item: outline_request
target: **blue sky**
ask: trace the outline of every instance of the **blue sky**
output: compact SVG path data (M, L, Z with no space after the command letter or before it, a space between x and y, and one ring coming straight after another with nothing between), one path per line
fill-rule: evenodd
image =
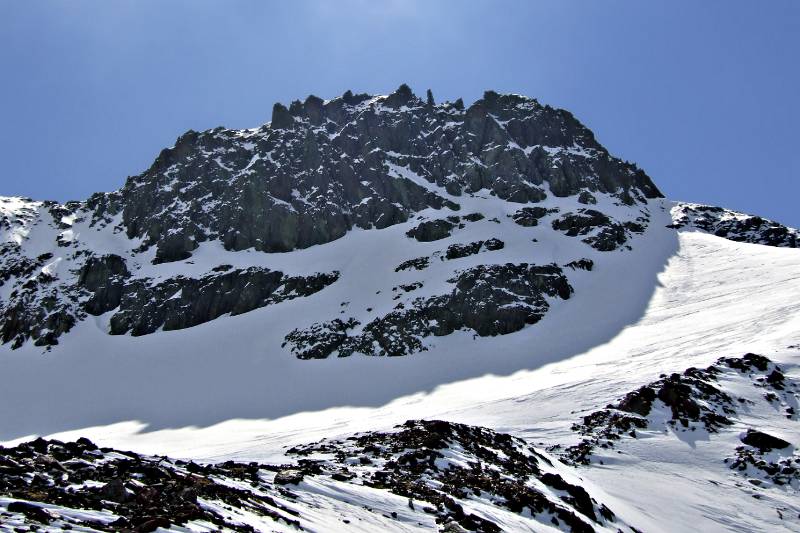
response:
M217 127L253 127L269 120L272 104L316 94L327 99L345 91L387 93L405 81L420 95L430 87L437 100L464 98L468 104L488 89L525 94L574 112L615 155L639 163L670 198L717 204L767 216L800 227L800 211L795 207L800 193L800 0L585 1L369 0L268 2L240 0L20 1L0 0L0 158L0 194L63 200L84 198L94 191L117 189L127 176L139 173L184 130Z

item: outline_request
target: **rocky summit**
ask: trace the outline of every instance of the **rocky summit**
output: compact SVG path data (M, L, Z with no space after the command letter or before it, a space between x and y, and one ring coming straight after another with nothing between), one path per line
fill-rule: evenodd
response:
M595 206L598 194L634 211L662 195L642 170L609 154L586 127L568 113L523 96L490 92L466 108L461 101L436 103L430 93L423 100L404 85L388 96L346 93L328 101L314 96L286 105L274 104L271 123L249 130L216 129L182 134L173 147L164 149L144 173L132 177L116 192L95 194L86 201L62 204L11 198L2 201L2 282L4 289L0 319L0 340L17 348L30 341L39 346L52 346L86 316L114 312L107 327L109 333L138 335L193 326L226 314L240 313L286 299L273 293L277 290L298 298L322 289L338 277L330 270L299 278L289 273L250 268L223 272L224 264L211 264L195 277L162 275L167 269L149 269L154 275L136 275L143 262L152 265L190 261L202 243L213 243L227 251L287 252L336 241L353 229L378 230L407 222L418 213L431 209L453 214L439 220L424 221L407 234L424 243L451 235L452 230L484 218L480 212L461 216L463 199L485 194L520 208L514 220L526 226L536 222L530 213L558 213L558 208L540 211L521 206L574 197L580 205ZM571 235L580 235L597 250L614 250L625 243L631 232L642 231L642 220L620 222L593 209L581 207L561 214L552 227ZM447 258L491 248L496 239L461 250L457 243L447 250ZM515 330L518 326L475 327L480 334ZM456 317L441 332L469 325ZM381 349L380 353L404 353L409 350Z
M163 151L150 168L114 193L94 196L86 203L98 217L120 216L127 237L141 239L140 250L156 247L155 261L164 262L186 259L201 241L219 240L227 250L254 249L267 252L281 252L329 242L343 236L352 227L381 229L407 220L414 213L426 207L459 209L455 198L485 189L502 199L517 203L539 202L551 194L560 197L582 194L588 204L596 192L610 193L629 205L662 195L643 171L610 155L570 113L545 106L530 98L490 92L466 109L461 102L437 104L431 99L421 100L405 84L388 97L348 93L327 102L313 96L286 106L275 104L271 123L253 130L228 130L220 128L200 133L189 131L177 140L175 146ZM430 191L430 185L443 189L449 196Z

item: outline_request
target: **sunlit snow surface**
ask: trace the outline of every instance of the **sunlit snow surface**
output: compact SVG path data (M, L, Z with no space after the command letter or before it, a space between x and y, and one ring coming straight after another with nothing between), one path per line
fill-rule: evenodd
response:
M61 344L48 354L30 345L15 351L0 347L0 440L18 441L31 434L52 434L61 440L87 436L99 444L148 453L213 461L228 459L282 462L286 446L366 430L385 429L411 418L438 418L479 425L520 436L541 447L576 441L570 424L662 374L710 364L719 357L758 352L783 365L788 375L798 378L800 327L800 250L736 243L707 234L669 230L671 202L651 202L651 228L631 241L632 250L600 254L573 238L555 239L549 227L521 228L505 217L518 207L491 199L462 201L462 214L479 211L487 217L445 241L421 244L403 236L412 222L378 231L354 231L336 242L286 254L230 253L213 244L204 244L188 262L141 266L150 275L188 274L220 263L259 264L296 273L339 269L343 279L316 295L182 330L133 338L108 336L104 317L91 317L61 339ZM575 292L571 300L555 303L542 322L511 335L480 339L464 332L430 340L429 351L402 358L351 357L302 362L280 347L283 335L292 328L332 318L345 301L349 316L366 317L392 309L392 286L421 279L426 283L415 296L440 293L452 269L493 262L562 263L582 257L595 258L595 271L568 273ZM670 433L627 442L600 464L575 470L625 522L647 531L800 529L798 519L780 520L775 509L795 506L791 492L775 489L756 501L750 488L721 462L736 445L743 423L691 443ZM427 271L392 272L401 261L435 252L454 242L466 242L493 237L506 241L506 250L464 258L456 265L435 261ZM325 521L346 507L353 514L362 502L361 487L307 486L309 500L317 505L316 528L329 531L346 525ZM771 430L796 445L800 442L797 423L753 409L742 421ZM388 494L384 503L370 500L373 507L405 505ZM402 527L395 522L364 522L365 528ZM534 244L538 232L547 232L548 238ZM565 199L557 200L565 213Z

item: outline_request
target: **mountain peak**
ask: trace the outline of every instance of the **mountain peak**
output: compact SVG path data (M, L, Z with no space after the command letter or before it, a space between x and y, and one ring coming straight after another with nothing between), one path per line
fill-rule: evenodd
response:
M4 342L53 344L87 314L100 314L120 308L108 328L113 333L148 333L159 327L180 328L215 319L218 313L237 312L285 299L280 292L298 285L300 278L284 271L242 268L211 273L202 281L139 282L132 264L156 266L189 261L205 246L216 246L227 252L249 250L269 254L303 249L339 240L354 229L379 230L413 222L424 213L439 212L441 216L407 232L419 241L486 217L481 213L463 212L479 198L500 202L518 224L533 225L547 218L555 231L579 235L596 250L617 250L645 226L648 201L662 196L645 172L609 154L571 114L539 104L535 99L489 90L466 110L460 100L435 104L431 90L423 101L405 83L385 97L348 92L328 101L312 94L289 105L274 104L271 122L257 129L188 131L158 155L150 169L129 179L119 191L94 195L85 202L37 207L35 217L19 218L20 228L43 223L53 228L52 243L29 253L24 242L9 244L7 266L27 289L5 306L6 320L0 326ZM204 301L202 295L223 283L237 294L256 281L268 287L249 295L250 303L241 307L216 302L214 310L190 317L147 305L179 293ZM518 265L514 268L479 271L502 284L537 278L563 299L570 295L558 271ZM500 332L537 319L547 305L536 290L517 296L533 308L510 319L514 326L473 325L480 331ZM491 235L447 248L447 257L503 249L503 239ZM306 293L320 290L339 278L334 269L302 277ZM56 310L44 312L40 303L55 287L67 297ZM457 329L474 320L466 307L461 316L437 319ZM621 205L627 214L611 216L589 206L601 202ZM103 253L87 236L107 234L113 245ZM448 297L451 305L462 305L475 295L466 289ZM468 286L478 271L453 278ZM370 335L361 335L362 351L369 351ZM581 207L559 210L561 200ZM35 284L26 278L37 271L41 277ZM298 347L306 334L298 332ZM103 284L86 280L107 279Z

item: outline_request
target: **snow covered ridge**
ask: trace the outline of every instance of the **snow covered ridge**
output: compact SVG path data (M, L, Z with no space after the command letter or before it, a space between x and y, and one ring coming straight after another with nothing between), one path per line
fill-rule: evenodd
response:
M765 506L772 507L783 524L795 523L800 517L800 456L798 452L800 383L783 368L764 356L749 353L741 357L722 357L706 369L690 368L681 373L675 373L626 394L620 401L585 416L571 428L583 437L578 444L566 446L557 445L547 448L568 463L593 468L601 465L625 462L624 456L635 456L646 465L653 457L687 464L689 458L670 454L676 452L670 442L676 439L684 443L682 454L690 454L698 442L709 441L717 456L701 468L707 473L728 468L730 486L751 496ZM641 441L642 446L632 447L633 441Z
M719 454L694 475L716 477L720 471L726 490L752 494L754 505L774 508L781 523L789 526L799 517L800 459L793 444L783 438L797 435L797 407L800 385L785 369L760 355L748 354L741 357L725 357L706 369L691 368L634 390L614 405L586 416L583 423L572 427L580 443L574 447L549 446L547 452L513 436L477 426L437 420L412 420L386 431L373 431L286 448L283 463L225 461L206 465L97 447L85 438L73 442L39 439L0 451L0 524L12 527L35 525L53 530L116 531L182 527L192 531L293 531L355 528L362 531L401 531L424 530L493 532L554 530L579 532L643 530L643 526L622 517L631 510L609 494L601 480L588 481L593 470L637 457L650 469L660 469L660 463L688 464L694 447L670 448L671 441L714 441L710 449ZM629 445L638 440L639 450Z
M794 228L787 227L774 221L718 207L689 203L680 203L672 208L673 227L680 229L692 229L706 232L735 241L767 245L772 246L796 248L800 245L800 231Z

